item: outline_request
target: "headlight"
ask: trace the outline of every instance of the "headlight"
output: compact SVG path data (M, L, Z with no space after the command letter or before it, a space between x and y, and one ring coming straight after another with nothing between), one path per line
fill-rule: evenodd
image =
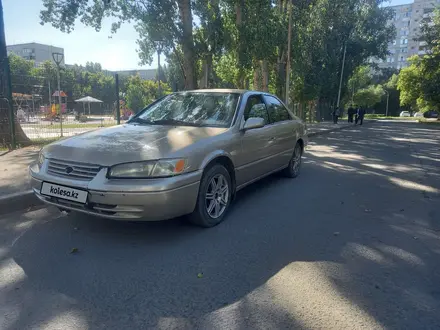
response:
M42 151L39 152L38 160L38 164L39 168L41 168L44 162L45 158Z
M164 159L166 160L151 161L127 163L116 165L109 168L108 173L108 178L145 178L164 177L168 177L177 175L181 174L185 172L187 168L186 159Z

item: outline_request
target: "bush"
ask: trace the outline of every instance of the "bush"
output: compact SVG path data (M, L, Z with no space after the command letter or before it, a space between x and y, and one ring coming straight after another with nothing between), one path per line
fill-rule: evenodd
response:
M82 114L78 116L78 120L79 122L83 122L83 123L88 121L88 117L85 115Z
M376 118L381 118L385 117L385 114L365 114L365 118L375 119Z

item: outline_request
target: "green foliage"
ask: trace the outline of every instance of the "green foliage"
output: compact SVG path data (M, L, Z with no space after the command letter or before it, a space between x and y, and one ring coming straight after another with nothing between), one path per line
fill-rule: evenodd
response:
M348 86L352 89L354 88L355 91L366 87L371 84L372 80L371 68L368 66L361 66L357 68L356 68L349 80L348 82Z
M141 110L147 105L151 103L159 97L158 83L152 81L142 80L138 74L129 78L127 83L126 100L127 105L129 109L136 113ZM162 94L169 94L171 91L168 85L164 83L161 84Z
M355 104L356 104L363 107L370 108L380 102L382 97L385 93L382 86L380 85L370 85L370 86L360 89L354 94L354 100Z

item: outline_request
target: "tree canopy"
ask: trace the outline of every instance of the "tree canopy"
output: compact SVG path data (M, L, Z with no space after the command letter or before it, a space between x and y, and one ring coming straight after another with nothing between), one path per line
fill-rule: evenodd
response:
M347 89L348 78L354 69L367 62L368 57L384 57L387 53L387 46L394 34L394 26L387 23L393 12L381 6L384 1L342 0L335 3L329 0L300 0L292 2L292 7L289 11L290 2L286 0L269 1L261 0L179 0L175 1L129 0L79 0L72 2L61 0L44 0L41 15L42 23L48 23L65 32L72 31L78 19L97 30L101 29L104 17L113 17L112 32L116 32L123 22L134 22L139 36L138 49L141 63L150 64L160 41L160 49L167 57L169 63L168 78L170 85L187 89L202 87L227 87L250 88L270 91L283 98L286 74L288 24L290 11L292 16L291 53L291 100L297 102L320 100L333 102L337 93L344 45L347 49L343 90Z
M428 110L440 110L440 11L438 8L435 12L431 22L426 22L422 27L422 33L419 40L426 42L425 50L427 54L421 57L415 56L409 59L410 63L409 67L402 69L399 75L397 86L400 92L400 104L408 106L413 110L427 111Z

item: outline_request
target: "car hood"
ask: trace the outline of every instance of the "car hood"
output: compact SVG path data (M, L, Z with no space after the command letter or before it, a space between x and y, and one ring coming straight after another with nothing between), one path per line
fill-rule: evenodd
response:
M119 163L166 158L172 157L178 153L178 151L195 143L203 139L209 138L225 132L228 128L194 127L180 126L142 125L125 124L108 128L101 129L85 133L58 141L47 146L43 150L45 157L57 159L74 161L105 166L110 166Z

